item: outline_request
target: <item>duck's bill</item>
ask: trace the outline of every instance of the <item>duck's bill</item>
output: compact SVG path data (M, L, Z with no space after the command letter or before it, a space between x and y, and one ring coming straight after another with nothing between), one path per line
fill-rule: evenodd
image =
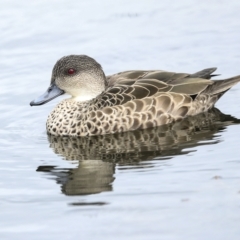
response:
M64 91L60 89L53 83L53 84L50 85L50 86L45 93L34 100L30 102L30 106L35 106L42 105L48 102L61 95L65 93Z

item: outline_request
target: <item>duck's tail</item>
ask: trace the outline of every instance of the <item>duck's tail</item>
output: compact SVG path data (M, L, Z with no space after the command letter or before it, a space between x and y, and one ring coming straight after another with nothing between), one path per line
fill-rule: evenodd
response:
M204 69L200 71L190 75L189 77L194 78L198 78L211 79L212 77L219 76L219 74L211 74L216 71L217 68L213 67L214 68L210 68Z
M211 96L217 96L218 98L218 99L232 87L238 83L239 81L240 83L240 75L233 77L228 79L215 81L214 82L213 84L208 86L204 91L203 94L207 94Z

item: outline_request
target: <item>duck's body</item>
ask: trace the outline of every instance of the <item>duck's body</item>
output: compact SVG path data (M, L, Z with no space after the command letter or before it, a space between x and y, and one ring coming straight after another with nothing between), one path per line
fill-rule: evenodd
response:
M47 122L47 132L53 135L64 136L82 136L108 134L120 132L132 131L138 129L144 129L170 123L191 115L195 115L204 112L213 107L215 103L223 94L240 80L240 76L225 80L214 81L209 80L216 68L206 69L194 74L176 73L161 71L128 71L105 77L100 65L93 59L83 55L73 55L62 58L54 66L50 89L41 99L31 102L31 105L40 105L65 92L71 94L72 98L66 99L60 102L55 108L49 116ZM56 87L58 91L53 97L51 91Z

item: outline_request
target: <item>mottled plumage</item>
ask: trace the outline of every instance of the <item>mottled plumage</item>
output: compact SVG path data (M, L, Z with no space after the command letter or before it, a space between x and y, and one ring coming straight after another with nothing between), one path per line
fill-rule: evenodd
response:
M212 68L203 70L194 74L177 73L162 71L128 71L105 77L104 73L100 65L93 59L84 55L70 55L59 60L54 67L52 75L51 85L46 94L41 98L31 102L31 105L40 105L66 92L72 95L72 98L66 99L60 102L51 113L47 120L47 132L53 135L64 136L83 136L108 134L120 132L132 131L138 129L144 129L171 123L182 119L188 116L196 115L213 107L215 103L223 94L240 80L240 76L225 80L214 81L210 80L216 68ZM52 94L53 89L58 89L56 93Z

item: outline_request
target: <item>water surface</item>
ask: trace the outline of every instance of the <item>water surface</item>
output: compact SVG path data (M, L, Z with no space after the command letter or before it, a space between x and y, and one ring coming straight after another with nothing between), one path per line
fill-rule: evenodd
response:
M193 73L207 67L218 67L219 79L240 74L240 32L239 1L228 1L228 5L220 1L171 1L173 2L151 0L147 2L125 1L53 1L13 1L2 0L0 11L1 52L0 93L0 151L1 155L0 200L0 239L71 239L76 238L97 239L239 239L240 229L240 165L239 138L240 126L240 84L227 92L217 104L217 109L200 117L187 119L182 124L122 134L87 138L60 138L48 136L45 130L46 117L60 98L40 107L31 108L28 103L47 89L50 80L51 70L57 59L67 54L87 54L101 63L106 74L110 74L129 69L162 69L172 71Z

